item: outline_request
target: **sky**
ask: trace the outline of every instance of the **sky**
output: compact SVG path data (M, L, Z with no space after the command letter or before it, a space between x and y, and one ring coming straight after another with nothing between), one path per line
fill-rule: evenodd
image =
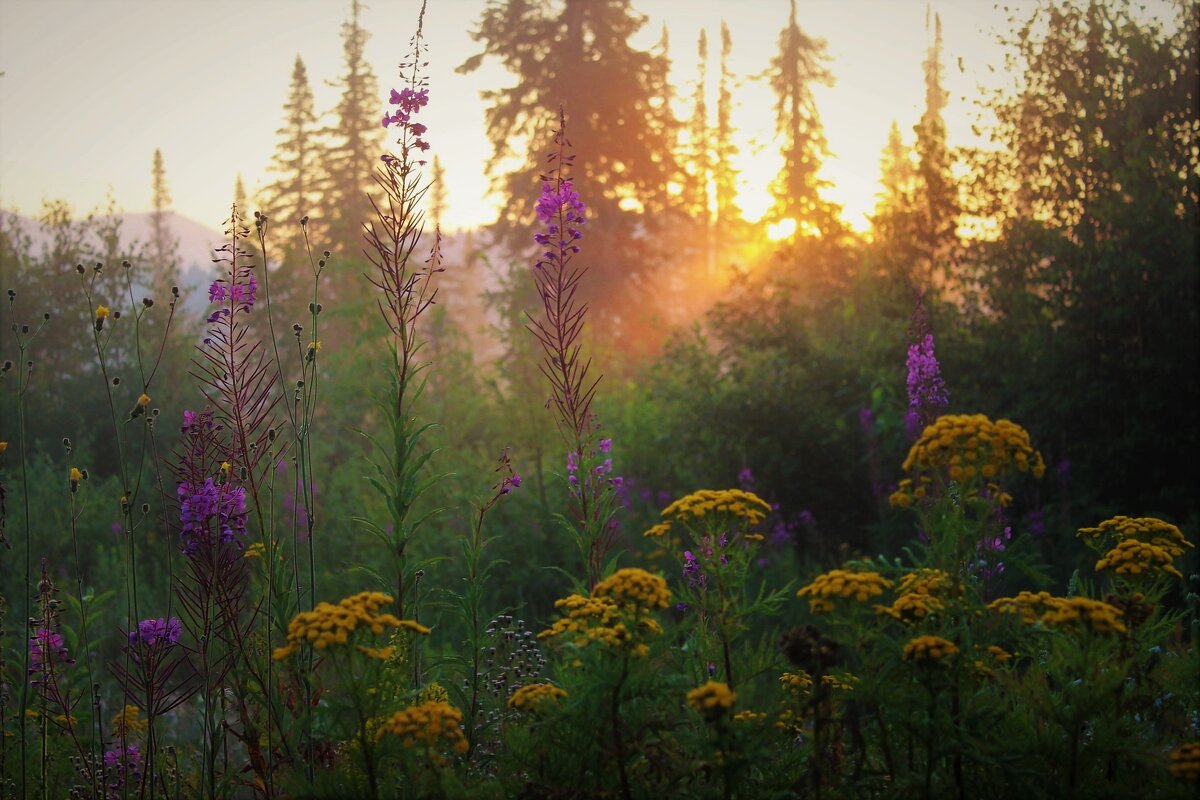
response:
M328 84L343 70L340 26L350 13L347 0L0 0L0 197L0 208L36 215L44 199L65 199L81 214L103 204L110 194L125 211L147 211L151 204L151 164L155 148L161 148L174 211L216 229L226 216L239 173L251 195L267 182L296 54L305 61L319 112L335 105L337 91ZM831 151L821 175L831 183L825 196L843 206L845 221L861 231L875 203L881 154L893 119L909 142L924 103L922 64L931 35L926 26L926 0L797 0L798 20L805 33L826 39L835 85L814 92ZM657 43L664 22L670 31L673 82L688 116L696 72L696 41L701 27L709 31L709 108L714 115L720 21L728 20L733 40L732 69L740 79L733 122L740 130L741 204L750 219L761 215L769 201L766 188L779 165L778 145L773 142L772 96L764 81L752 79L766 69L788 15L788 0L634 0L633 7L649 19L633 43L646 49ZM515 78L492 60L467 76L454 69L481 48L470 39L486 0L430 0L425 29L429 45L431 102L422 115L446 171L447 205L443 225L454 230L493 222L501 200L490 195L483 168L492 148L485 134L481 89L511 84ZM1006 10L988 0L942 0L931 5L943 22L947 128L950 144L973 144L979 86L1012 79L987 69L1003 63L994 32L1008 30ZM379 79L381 113L415 27L420 0L369 0L361 21L370 34L366 55ZM1036 0L1007 0L1007 8L1032 9ZM1167 19L1165 0L1149 6Z

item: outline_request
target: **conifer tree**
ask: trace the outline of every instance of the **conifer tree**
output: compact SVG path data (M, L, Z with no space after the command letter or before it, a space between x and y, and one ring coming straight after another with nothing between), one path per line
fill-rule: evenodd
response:
M278 142L270 169L277 177L264 188L264 206L272 224L272 241L284 247L285 258L301 249L299 222L303 216L319 218L316 207L320 179L319 164L320 150L316 127L317 119L314 109L314 99L308 80L306 67L298 54L295 59L288 99L284 106L285 122L277 131Z
M697 79L693 103L693 113L689 126L689 167L686 174L685 193L687 208L697 235L695 246L705 273L711 273L712 267L710 188L712 173L712 163L708 122L707 89L707 69L708 51L706 31L702 29L699 34L697 48L698 62Z
M721 50L714 155L714 185L716 221L717 228L723 232L732 231L741 218L741 211L736 202L738 172L732 163L739 150L733 142L732 112L734 80L728 62L733 48L728 24L723 20L721 24Z
M157 300L166 302L171 293L171 287L178 284L178 238L171 233L170 214L171 199L167 185L161 149L155 149L152 167L152 199L150 255L152 259L151 268L152 291Z
M431 178L429 194L429 210L428 219L431 227L435 230L441 230L442 222L446 207L447 200L444 168L439 156L435 155L432 160L431 169Z
M950 157L946 140L946 128L943 116L948 94L942 87L942 33L940 15L935 15L935 34L923 65L926 89L925 109L919 124L915 126L920 198L917 208L922 261L915 279L925 287L944 285L948 278L947 263L956 242L956 229L959 210L956 185L950 172ZM928 29L928 9L926 20Z
M509 199L494 231L499 240L515 251L528 251L543 156L550 146L560 106L565 110L575 158L572 174L588 206L590 251L606 255L595 262L581 290L598 314L609 316L610 330L627 313L629 292L644 289L652 268L662 263L664 253L658 252L659 214L670 205L666 186L677 175L674 154L676 121L662 100L667 94L667 61L661 54L636 49L629 41L647 20L633 10L630 0L563 0L552 5L538 0L490 0L472 36L484 49L458 67L460 72L474 72L488 56L496 59L517 78L513 85L484 91L487 130L494 149L488 167L494 186ZM512 158L521 157L525 164L510 169Z
M828 58L825 41L807 36L797 23L795 0L791 1L790 20L779 36L779 52L771 61L766 75L776 95L776 133L782 140L781 148L784 164L771 189L774 201L770 216L777 220L794 219L801 234L817 233L827 236L841 230L836 207L821 197L820 191L826 184L817 177L823 158L828 155L827 144L812 90L814 84L832 85L832 75L823 64Z
M333 85L341 90L340 99L333 110L334 124L323 132L331 142L324 154L324 171L327 179L324 203L328 221L326 230L331 244L329 249L339 251L347 257L357 257L361 249L362 227L372 214L372 206L366 194L374 189L373 170L383 150L383 129L380 124L381 103L377 79L364 53L369 34L360 23L361 2L352 0L350 17L342 26L345 72Z

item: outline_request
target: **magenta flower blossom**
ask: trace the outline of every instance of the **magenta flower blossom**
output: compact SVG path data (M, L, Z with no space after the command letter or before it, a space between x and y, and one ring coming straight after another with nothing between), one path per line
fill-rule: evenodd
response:
M564 252L579 253L579 247L573 243L584 237L579 229L586 223L586 207L573 187L571 180L562 180L557 190L553 181L543 181L543 191L535 208L540 221L547 224L546 231L535 233L534 239L537 244L546 247L553 247ZM560 255L549 250L544 258L556 258ZM545 261L539 261L538 266L542 265Z
M924 427L932 423L948 407L948 394L945 383L940 374L940 366L934 351L934 340L932 334L927 334L920 342L909 346L907 360L907 388L909 400L909 408L906 417L906 428L910 438L916 438Z
M62 636L56 632L45 628L37 628L34 636L29 639L31 667L41 667L52 662L65 662L69 660L68 655Z
M211 477L202 485L197 487L186 481L180 483L176 491L181 503L180 517L183 526L184 550L185 555L193 555L201 544L212 540L212 526L216 526L217 540L222 543L235 542L246 534L247 516L245 489L228 484L216 485Z
M128 633L130 645L140 643L148 647L152 647L160 643L167 645L172 645L178 642L182 631L180 620L174 616L170 618L147 619L139 622L137 630Z

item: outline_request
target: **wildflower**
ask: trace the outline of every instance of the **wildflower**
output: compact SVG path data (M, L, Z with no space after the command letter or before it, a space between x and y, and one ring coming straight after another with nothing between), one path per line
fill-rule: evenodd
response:
M106 774L109 781L108 787L110 791L109 796L119 798L122 794L122 788L128 785L132 786L137 781L141 780L141 755L139 746L135 744L117 744L114 749L106 751L104 755L104 761Z
M890 506L905 509L924 496L936 478L943 485L948 479L969 484L981 476L991 478L981 496L978 483L965 491L969 498L977 497L993 505L1006 506L1013 500L1001 487L1002 478L1014 472L1029 472L1040 479L1046 468L1041 453L1033 449L1028 432L1009 420L1002 419L994 422L984 415L971 415L943 415L928 426L913 445L901 468L912 476L900 481L897 490L889 498Z
M662 516L680 522L689 522L712 516L742 520L745 527L752 527L762 521L772 510L770 504L751 492L735 489L723 490L700 490L675 501L662 511Z
M810 675L803 670L798 673L784 672L780 677L779 682L784 692L794 697L801 697L808 694L812 689L814 684Z
M464 753L470 748L462 732L462 712L445 702L433 701L409 707L395 713L381 726L376 735L380 739L387 735L398 737L406 749L417 747L433 748L445 745L457 753Z
M1117 574L1129 574L1133 575L1158 571L1182 578L1182 574L1173 564L1171 552L1166 548L1133 539L1126 539L1121 541L1101 559L1096 564L1096 571L1112 568Z
M940 367L934 352L934 340L932 334L926 334L921 341L908 347L907 366L907 388L909 400L909 410L906 416L906 425L910 438L915 438L918 432L948 406L948 395L945 384L940 375Z
M126 704L112 719L113 733L115 737L122 738L132 734L140 733L147 730L148 723L140 718L140 707Z
M833 610L833 600L837 598L853 598L859 602L864 602L871 597L881 595L886 588L890 588L893 583L875 572L858 572L840 569L836 569L818 576L811 584L799 590L797 597L809 597L811 611L821 613Z
M128 636L130 645L143 644L147 649L159 644L172 645L178 642L182 631L181 624L178 618L172 617L168 619L163 618L142 620L138 625L137 630L129 632Z
M687 703L694 709L708 716L718 717L731 709L735 702L737 695L725 683L710 681L688 692Z
M937 636L928 635L914 638L905 645L903 651L904 660L930 663L939 661L958 652L958 648L953 642Z
M521 486L522 480L520 476L516 474L511 474L513 475L506 476L502 482L500 489L500 494L509 494L512 490Z
M553 685L542 683L534 683L519 688L513 692L507 702L508 707L516 710L536 713L554 704L567 695L566 691Z
M1100 523L1097 527L1079 529L1077 535L1099 550L1110 549L1122 542L1131 540L1149 544L1164 551L1172 558L1177 558L1194 546L1184 536L1178 527L1157 518L1132 518L1124 516L1118 516Z
M180 483L176 491L180 501L180 516L185 555L193 555L202 543L211 541L213 523L217 530L217 542L230 543L245 535L248 515L244 487L233 486L228 483L216 484L212 478L207 478L202 486L194 486L186 481ZM221 466L228 476L229 466L227 462Z
M78 467L70 467L69 476L70 487L72 492L76 491L80 482L84 479L84 473Z
M430 634L430 629L411 620L402 620L389 613L379 613L380 608L393 602L393 598L380 592L363 592L344 599L337 604L319 602L313 610L299 613L289 623L287 635L287 645L275 649L272 657L276 660L283 660L295 653L302 644L310 644L318 650L331 646L347 644L358 628L365 628L375 635L381 635L386 627L408 630L420 634Z
M142 393L138 398L137 402L138 406L145 408L147 406L151 403L151 398L148 394Z
M1169 770L1175 777L1187 780L1200 781L1200 741L1193 741L1182 745L1170 753L1170 763Z
M1078 625L1094 633L1123 633L1127 631L1121 610L1111 604L1082 597L1063 598L1055 597L1044 591L1036 593L1022 591L1015 597L1001 597L989 604L988 608L997 612L1019 614L1026 625L1039 623L1055 627L1072 627Z
M110 309L103 305L98 305L95 310L95 316L98 321L106 319L110 316Z
M611 596L617 603L631 605L643 610L649 610L654 608L665 609L670 603L670 593L663 578L638 568L622 568L595 586L593 593L596 597Z
M642 534L646 537L656 537L665 536L671 529L671 522L667 521L654 525Z
M733 715L733 720L736 722L759 722L766 719L766 714L749 710L744 710Z
M313 341L308 344L308 350L312 352L320 352L322 348L322 342L319 340Z
M245 558L260 558L265 552L265 544L262 542L255 542L248 546L243 556Z

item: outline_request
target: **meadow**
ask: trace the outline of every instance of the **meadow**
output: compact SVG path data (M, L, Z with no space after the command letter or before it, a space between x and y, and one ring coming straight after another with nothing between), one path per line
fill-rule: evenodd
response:
M185 313L180 288L159 282L95 222L58 221L59 240L41 254L0 223L7 295L0 362L0 798L929 798L1194 797L1200 789L1200 574L1196 551L1197 219L1196 13L1182 10L1177 32L1131 21L1097 23L1105 4L1048 3L1050 32L1018 32L1012 45L1027 56L1028 94L992 101L1007 148L973 154L979 177L954 189L953 217L993 215L1000 232L973 240L936 215L927 118L922 148L864 240L800 203L788 234L774 239L662 212L658 241L612 223L616 199L581 166L598 142L566 103L535 112L547 134L511 230L517 254L478 307L453 290L467 267L447 257L431 207L437 139L421 112L443 99L429 86L419 20L381 120L394 144L370 155L371 196L347 243L337 224L232 205L198 320ZM596 266L617 242L659 255L736 237L760 240L723 284L706 267L687 280L636 280ZM1076 63L1066 43L1094 45L1112 85L1066 85ZM1100 154L1054 145L1059 119ZM1084 114L1030 113L1031 98ZM808 192L786 172L781 193Z

